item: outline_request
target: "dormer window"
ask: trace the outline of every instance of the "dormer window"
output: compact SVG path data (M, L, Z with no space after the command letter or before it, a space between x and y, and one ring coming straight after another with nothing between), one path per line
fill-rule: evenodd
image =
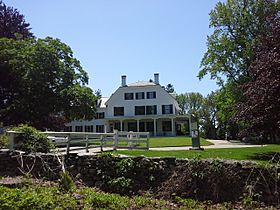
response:
M145 93L143 92L136 92L136 99L138 99L136 100L145 99Z
M149 92L145 93L147 94L147 99L155 99L156 97L156 92L154 91Z
M125 100L132 100L135 98L133 96L135 95L132 93L125 93L124 96Z

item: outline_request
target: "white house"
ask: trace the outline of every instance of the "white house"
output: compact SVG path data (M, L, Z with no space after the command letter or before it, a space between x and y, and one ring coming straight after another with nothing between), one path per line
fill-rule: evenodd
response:
M149 132L153 136L174 136L183 134L182 130L187 128L187 134L190 134L189 127L189 119L188 115L178 115L179 106L175 98L176 94L168 93L159 83L159 73L154 73L154 81L142 81L130 84L127 84L125 75L121 77L121 85L109 98L103 97L99 100L97 107L97 111L95 119L88 121L75 121L68 123L66 129L67 131L84 132L113 132L113 130L124 131Z

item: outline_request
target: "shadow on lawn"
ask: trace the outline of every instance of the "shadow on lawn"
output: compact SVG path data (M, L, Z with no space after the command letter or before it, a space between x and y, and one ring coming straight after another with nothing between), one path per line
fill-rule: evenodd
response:
M280 162L280 152L264 152L260 153L256 153L248 155L249 158L255 160L270 161L271 163L275 163Z

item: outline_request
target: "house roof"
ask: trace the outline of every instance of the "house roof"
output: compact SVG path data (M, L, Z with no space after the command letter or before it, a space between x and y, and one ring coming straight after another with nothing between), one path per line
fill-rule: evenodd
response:
M150 86L157 85L153 82L145 81L139 81L137 82L128 84L127 86L130 87L137 87L146 86Z
M106 108L105 102L106 103L108 101L109 97L102 97L98 100L97 105L97 107L100 108Z

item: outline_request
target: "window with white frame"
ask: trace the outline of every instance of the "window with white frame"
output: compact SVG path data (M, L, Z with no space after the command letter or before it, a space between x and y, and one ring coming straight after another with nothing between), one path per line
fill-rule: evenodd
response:
M145 93L143 92L136 92L136 99L138 100L145 99Z
M173 105L171 104L169 105L162 105L162 114L173 114Z
M155 99L156 97L156 91L150 91L152 92L148 92L146 93L147 97L145 98L150 99Z
M133 100L134 98L134 94L132 93L125 93L124 96L125 100Z

